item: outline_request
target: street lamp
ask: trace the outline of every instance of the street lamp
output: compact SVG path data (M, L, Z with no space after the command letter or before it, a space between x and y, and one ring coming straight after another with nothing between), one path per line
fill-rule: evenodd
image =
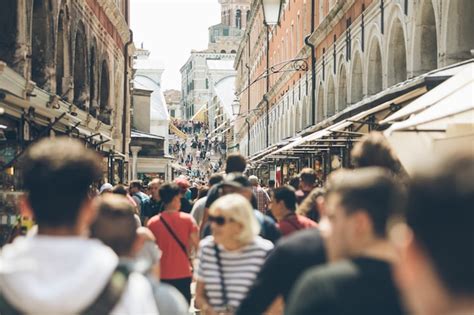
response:
M232 113L234 117L238 115L239 115L240 109L240 102L238 98L236 98L232 103Z
M273 26L277 24L278 24L282 5L283 0L262 0L265 24L269 26Z

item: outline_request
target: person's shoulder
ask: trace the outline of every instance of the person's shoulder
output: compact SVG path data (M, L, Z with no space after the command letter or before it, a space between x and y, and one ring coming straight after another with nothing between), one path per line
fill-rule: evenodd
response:
M188 213L180 211L179 213L178 211L180 219L187 221L194 221L194 219L192 215Z
M215 246L214 237L211 235L205 237L200 241L199 246L202 248L211 248Z
M154 314L158 314L158 312L153 293L151 284L143 275L137 272L132 272L128 277L127 287L122 298L121 303L117 307L112 313L115 314L128 313L133 314L141 313Z
M270 241L259 236L256 236L254 240L254 246L255 246L263 250L268 252L274 248L274 244Z
M155 215L153 216L149 219L147 224L148 226L155 225L160 221L160 215Z
M312 267L301 276L312 283L324 283L329 284L330 282L333 286L350 281L355 278L357 278L359 273L357 265L353 261L349 260L344 260L334 263Z
M314 248L321 248L321 250L324 250L323 245L323 241L322 237L318 228L310 228L295 232L290 235L286 237L281 239L277 244L276 249L283 250L291 249L292 250L298 249L307 250L314 250Z
M316 222L305 216L297 214L297 218L299 222L300 222L306 226L311 226L316 227L319 225Z

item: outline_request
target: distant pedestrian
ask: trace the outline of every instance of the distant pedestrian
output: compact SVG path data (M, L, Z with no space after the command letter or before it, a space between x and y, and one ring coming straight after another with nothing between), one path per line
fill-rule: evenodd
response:
M181 202L180 190L179 186L173 183L160 186L159 194L164 206L164 211L158 215L150 219L148 223L148 227L153 233L157 241L158 247L162 250L163 254L161 260L161 280L176 287L185 297L189 304L191 298L191 293L190 288L192 276L192 266L190 261L189 254L193 248L197 248L198 242L198 228L192 216L186 213L180 212Z
M258 176L253 175L248 177L248 179L252 186L253 193L254 193L257 199L257 209L263 213L267 212L270 201L270 197L269 196L261 186L260 188Z
M295 213L296 209L296 196L294 188L290 186L282 186L274 190L272 194L271 207L271 212L277 220L278 226L283 236L288 235L299 230L317 227L317 223L308 218Z
M316 186L316 172L311 168L304 168L301 172L299 176L300 178L300 183L299 190L296 191L297 200L298 204L301 204L302 202L310 193Z

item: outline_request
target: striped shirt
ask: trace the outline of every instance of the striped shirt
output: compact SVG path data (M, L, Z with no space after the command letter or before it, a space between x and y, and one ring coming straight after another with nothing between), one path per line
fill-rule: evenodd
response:
M224 283L226 288L228 303L232 307L237 308L249 289L253 284L267 256L274 246L271 242L260 237L256 236L255 240L251 243L236 251L228 251L219 245L220 253L220 258L222 266ZM221 276L217 262L215 248L215 244L212 236L208 236L201 241L198 255L199 261L197 272L197 279L204 283L204 289L210 305L217 311L221 311L225 310L222 291Z

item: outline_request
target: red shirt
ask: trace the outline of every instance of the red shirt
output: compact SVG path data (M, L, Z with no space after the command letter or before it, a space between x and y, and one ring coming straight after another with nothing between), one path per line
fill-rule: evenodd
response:
M318 227L318 224L307 217L296 214L293 214L286 217L280 221L278 222L278 226L283 236L285 236L302 229Z
M192 277L191 267L187 256L170 233L166 228L161 220L161 216L165 219L167 223L181 242L188 248L190 243L190 236L193 232L197 232L198 228L195 221L191 215L183 212L164 212L160 215L156 215L149 220L147 225L154 235L158 246L162 252L162 256L160 261L161 275L161 279L179 279Z

